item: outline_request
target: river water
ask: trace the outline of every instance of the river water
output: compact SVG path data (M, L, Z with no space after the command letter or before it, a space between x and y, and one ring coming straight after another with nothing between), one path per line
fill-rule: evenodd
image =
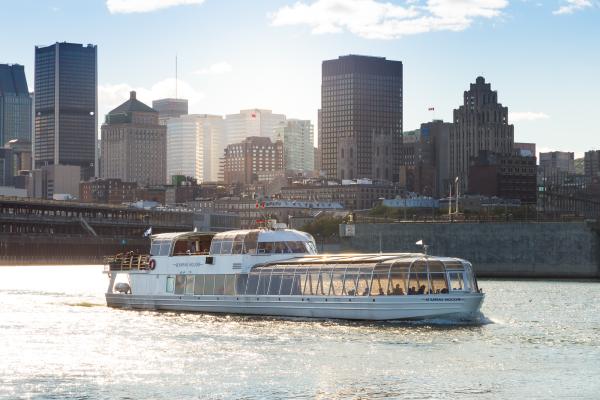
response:
M110 309L105 306L103 295L107 281L100 266L55 266L49 267L0 267L0 399L214 399L237 398L247 399L312 398L326 399L359 398L404 398L411 399L466 398L489 399L522 398L600 398L600 282L588 282L479 280L486 294L480 323L458 324L443 320L395 323L364 323L129 311Z

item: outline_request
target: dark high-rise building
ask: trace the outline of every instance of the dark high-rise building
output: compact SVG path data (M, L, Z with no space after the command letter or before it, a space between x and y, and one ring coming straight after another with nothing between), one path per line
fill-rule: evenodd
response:
M458 177L462 193L468 188L468 176L471 159L478 157L480 151L487 151L501 155L511 155L513 151L514 137L514 126L508 124L508 108L498 103L497 92L491 90L490 84L485 82L484 77L477 77L475 83L470 85L470 89L464 92L464 104L454 111L454 122L450 130L450 178Z
M600 176L600 150L591 150L584 153L584 172L585 176L590 177L595 177Z
M159 123L162 125L166 125L167 120L170 118L176 118L188 114L188 99L184 99L164 98L166 99L153 100L152 104L152 108L158 112Z
M394 61L379 57L348 55L337 59L324 61L322 65L321 112L321 126L319 132L322 168L328 178L341 179L368 178L399 181L399 153L402 136L403 106L403 69L401 61Z
M32 100L28 89L23 66L15 64L14 65L0 64L0 147L14 139L18 139L27 141L31 140L32 121L31 120Z
M45 47L35 47L35 120L34 159L36 168L46 165L72 165L81 167L82 179L86 180L96 173L97 105L97 47L93 45L83 45L64 42Z

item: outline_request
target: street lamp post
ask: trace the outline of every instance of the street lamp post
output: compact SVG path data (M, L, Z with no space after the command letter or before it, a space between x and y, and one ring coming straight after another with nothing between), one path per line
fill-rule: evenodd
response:
M455 178L456 190L456 212L454 213L458 214L459 212L459 178L457 177Z

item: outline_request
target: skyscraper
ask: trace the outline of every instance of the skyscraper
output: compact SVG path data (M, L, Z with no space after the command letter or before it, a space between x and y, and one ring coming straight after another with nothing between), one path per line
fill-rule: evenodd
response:
M275 129L277 137L283 140L284 150L284 166L286 171L301 172L314 172L314 129L310 120L289 119L281 124Z
M484 77L476 77L476 82L470 85L470 89L464 92L464 104L454 111L453 124L450 130L450 179L457 177L463 194L468 186L468 173L471 160L479 156L479 151L487 151L503 155L511 155L513 151L514 137L514 126L508 124L508 109L498 102L497 92L491 90L491 85L485 82Z
M274 141L276 140L275 128L282 122L286 121L286 116L282 114L273 114L271 110L257 109L251 109L247 110L242 110L237 114L229 114L225 116L226 138L226 144L238 143L249 137L267 137Z
M30 93L29 93L23 66L15 64L14 65L0 64L0 147L14 139L30 142L32 125L31 119L32 101Z
M105 122L102 126L102 138L101 142L102 150L102 178L115 178L127 182L136 182L143 186L164 184L166 180L166 127L158 123L158 112L136 99L136 91L131 91L130 99L108 113Z
M402 131L403 111L403 62L388 60L382 57L375 57L348 55L337 59L324 61L322 65L321 110L321 128L319 132L322 168L328 178L341 179L371 178L398 181L399 177L399 155Z
M62 42L49 46L35 48L35 132L34 159L36 168L46 165L75 165L81 167L82 179L86 180L97 172L96 140L97 134L97 47L93 45L85 45Z
M191 114L169 119L167 123L167 177L168 181L173 175L180 175L194 177L198 182L214 181L218 180L221 156L223 156L224 146L222 141L224 128L224 122L222 116L201 114Z
M159 114L158 118L161 125L166 125L169 118L176 118L188 114L188 99L182 99L166 98L164 99L153 100L152 104L152 108L158 112Z

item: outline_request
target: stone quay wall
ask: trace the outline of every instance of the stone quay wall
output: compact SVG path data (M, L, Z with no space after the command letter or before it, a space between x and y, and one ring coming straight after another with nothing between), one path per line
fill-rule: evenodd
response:
M472 262L479 277L518 278L544 278L595 279L600 278L600 236L597 226L585 222L467 223L412 223L373 224L355 224L355 236L341 239L340 251L382 252L420 252L422 248L414 243L421 239L429 246L429 254L463 258Z

